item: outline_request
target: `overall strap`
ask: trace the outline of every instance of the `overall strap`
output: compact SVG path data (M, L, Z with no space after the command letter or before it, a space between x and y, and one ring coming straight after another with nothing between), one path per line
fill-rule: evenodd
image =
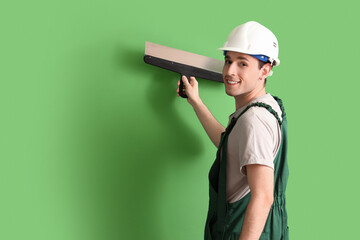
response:
M240 113L238 117L233 117L232 121L235 120L235 122L249 109L252 107L256 106L257 107L262 107L267 109L277 120L280 126L282 125L282 122L279 117L277 113L270 105L260 102L256 102L254 103L253 103L248 106ZM235 124L230 124L229 127L231 126L231 130ZM281 107L282 111L283 109L282 104ZM284 111L283 112L284 114Z
M284 121L286 118L286 114L282 100L278 97L277 96L273 96L273 97L277 102L280 107L280 108L282 112L282 116L280 117L282 117L282 121Z

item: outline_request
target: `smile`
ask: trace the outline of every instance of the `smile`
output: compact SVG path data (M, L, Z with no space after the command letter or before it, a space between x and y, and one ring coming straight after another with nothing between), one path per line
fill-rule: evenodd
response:
M238 81L227 80L227 83L230 85L234 85L240 82Z

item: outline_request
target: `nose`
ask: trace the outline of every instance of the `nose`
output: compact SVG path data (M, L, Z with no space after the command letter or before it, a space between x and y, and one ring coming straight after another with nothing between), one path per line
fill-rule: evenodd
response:
M236 65L233 61L230 65L229 63L226 73L226 75L235 76L237 75L237 70Z

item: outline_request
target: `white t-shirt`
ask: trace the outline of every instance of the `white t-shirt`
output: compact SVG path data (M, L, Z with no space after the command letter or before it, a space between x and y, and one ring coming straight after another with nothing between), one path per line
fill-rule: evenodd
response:
M274 169L274 161L281 142L281 131L277 119L266 108L254 106L249 109L238 119L229 136L227 148L227 201L231 203L239 200L250 192L245 169L243 167L249 164L259 164L268 166ZM233 117L236 117L249 105L256 102L261 102L269 105L277 112L280 119L282 113L280 107L275 99L268 93L253 100L243 107L239 109L234 113L230 115L229 120Z

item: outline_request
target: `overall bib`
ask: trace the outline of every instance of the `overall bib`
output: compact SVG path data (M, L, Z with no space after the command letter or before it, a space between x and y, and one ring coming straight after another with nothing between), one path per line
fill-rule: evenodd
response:
M286 157L287 153L287 124L285 111L282 102L278 97L273 97L278 103L282 111L282 122L279 118L276 112L269 105L259 102L254 103L245 108L237 118L233 117L226 129L222 134L215 161L210 169L209 176L210 187L209 192L210 196L209 207L205 229L205 240L238 240L240 235L247 207L252 193L250 192L239 200L233 203L228 203L226 199L226 178L227 144L229 134L239 118L251 107L265 107L277 120L281 129L281 143L277 154L274 160L274 201L270 211L262 233L259 240L288 240L287 213L285 203L285 193L289 171Z

